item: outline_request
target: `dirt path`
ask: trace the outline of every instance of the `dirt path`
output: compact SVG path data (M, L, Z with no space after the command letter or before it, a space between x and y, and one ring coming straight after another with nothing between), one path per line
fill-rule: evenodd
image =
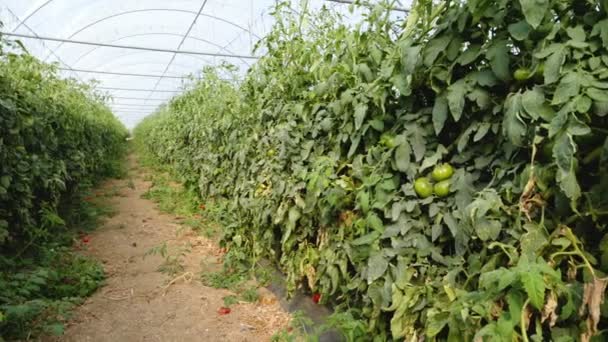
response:
M231 313L224 315L218 314L218 309L224 305L223 297L233 294L227 290L205 287L200 281L200 274L219 267L220 251L214 242L194 233L187 227L181 226L176 216L160 213L153 202L140 197L150 188L150 182L145 181L143 172L137 165L135 157L131 156L129 160L129 176L122 180L109 181L100 188L102 192L115 192L110 201L117 214L108 220L90 236L86 252L102 262L107 275L107 283L77 309L74 320L69 324L60 341L268 341L272 335L287 324L288 316L269 292L264 292L262 299L256 303L242 303L231 306ZM161 246L166 241L170 249L189 246L189 250L184 259L185 269L173 278L157 270L165 259L157 255L144 256L151 248Z

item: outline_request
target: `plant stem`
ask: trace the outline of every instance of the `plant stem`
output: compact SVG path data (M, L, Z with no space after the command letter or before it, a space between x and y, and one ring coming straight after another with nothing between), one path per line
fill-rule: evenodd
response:
M527 328L525 324L525 318L526 308L529 303L530 299L528 297L524 303L521 312L520 321L521 319L520 326L521 330L522 338L524 342L529 342L527 335Z

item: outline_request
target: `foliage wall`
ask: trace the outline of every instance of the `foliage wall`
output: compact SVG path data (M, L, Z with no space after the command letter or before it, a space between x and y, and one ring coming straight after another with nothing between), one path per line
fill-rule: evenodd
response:
M223 206L224 242L230 249L226 262L250 264L261 257L275 260L286 276L291 290L299 286L321 294L321 299L365 322L348 332L351 339L406 340L488 341L541 340L570 341L606 338L608 307L603 300L608 280L608 177L602 176L608 169L608 9L605 1L528 0L473 0L465 1L418 1L404 23L394 22L383 5L373 6L361 23L353 27L331 13L295 12L280 4L276 9L277 25L261 44L269 53L253 66L244 82L236 87L220 79L211 71L191 90L172 101L167 108L144 122L136 131L137 138L159 162L171 164L185 182L199 191L203 200ZM417 179L426 178L441 163L449 163L455 170L449 181L449 194L422 196L413 185Z
M19 49L18 43L2 41L0 45L0 338L23 338L37 334L29 323L40 324L47 318L56 321L55 313L66 311L74 298L84 296L96 288L103 275L101 267L85 258L72 254L67 247L72 245L71 223L82 223L88 214L80 210L85 207L81 193L103 178L117 174L125 151L125 139L128 132L114 116L99 96L94 94L90 88L75 81L60 78L56 66L45 64ZM49 330L60 331L62 325L49 325Z

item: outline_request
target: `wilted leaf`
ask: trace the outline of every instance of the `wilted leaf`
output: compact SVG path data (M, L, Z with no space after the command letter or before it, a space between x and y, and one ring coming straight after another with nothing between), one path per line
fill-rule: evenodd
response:
M604 300L605 293L608 282L608 278L599 278L595 277L591 283L585 283L582 303L579 312L581 316L588 312L587 325L587 331L583 332L581 336L581 341L588 341L590 337L594 336L597 332L597 326L600 321L600 308Z

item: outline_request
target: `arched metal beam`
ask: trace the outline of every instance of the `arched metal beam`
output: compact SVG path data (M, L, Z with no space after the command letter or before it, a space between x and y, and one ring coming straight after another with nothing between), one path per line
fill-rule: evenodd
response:
M111 63L120 58L127 57L139 54L142 54L146 52L134 52L132 53L128 53L117 56L110 60L107 60L99 64L97 64L88 69L94 69L95 70L107 64ZM212 65L211 61L209 61L201 57L195 56L190 56L200 60L201 60L208 65ZM146 63L142 63L132 64L133 65L151 64L160 65L164 65L164 63L158 62L144 62ZM177 64L173 64L184 69L192 69L192 67L181 64ZM125 64L121 65L115 66L117 67L121 67L126 65L123 65Z
M124 36L117 39L113 40L107 43L114 43L124 39L142 36L162 35L182 37L182 35L174 33L169 33L154 32L150 33L137 34ZM203 42L217 47L222 51L226 52L230 54L234 54L235 53L223 46L201 38L189 36L188 35L187 39L191 39ZM101 47L95 47L90 50L84 54L80 56L74 61L74 65L80 62L80 60L87 56L91 53L95 51ZM244 59L239 57L238 59L240 60L248 66L252 66Z
M76 35L87 29L104 21L121 16L134 13L149 12L159 11L168 12L188 13L191 14L198 15L198 12L194 11L178 9L142 9L138 10L133 10L116 13L97 20L81 28L69 36L67 39L71 39ZM219 17L201 13L200 16L202 16L221 21L228 24L250 33L258 39L262 39L250 30L228 20ZM56 47L56 51L63 46L64 43L61 43Z
M128 53L116 56L109 60L107 60L101 63L97 64L90 68L95 70L110 63L114 62L119 59L122 58L140 54L144 54L146 52L131 52L133 53ZM163 65L166 63L158 62L146 62L142 63L131 63L125 66L135 65L153 64L156 65ZM194 57L199 60L200 60L206 64L211 66L211 61L198 57ZM188 66L181 64L175 64L175 65L184 69L192 69L192 66ZM122 67L126 65L124 64L113 66L115 67Z
M25 17L11 32L15 32L18 29L23 25L25 25L25 22L38 12L40 10L53 1L54 0L48 0L36 8Z

